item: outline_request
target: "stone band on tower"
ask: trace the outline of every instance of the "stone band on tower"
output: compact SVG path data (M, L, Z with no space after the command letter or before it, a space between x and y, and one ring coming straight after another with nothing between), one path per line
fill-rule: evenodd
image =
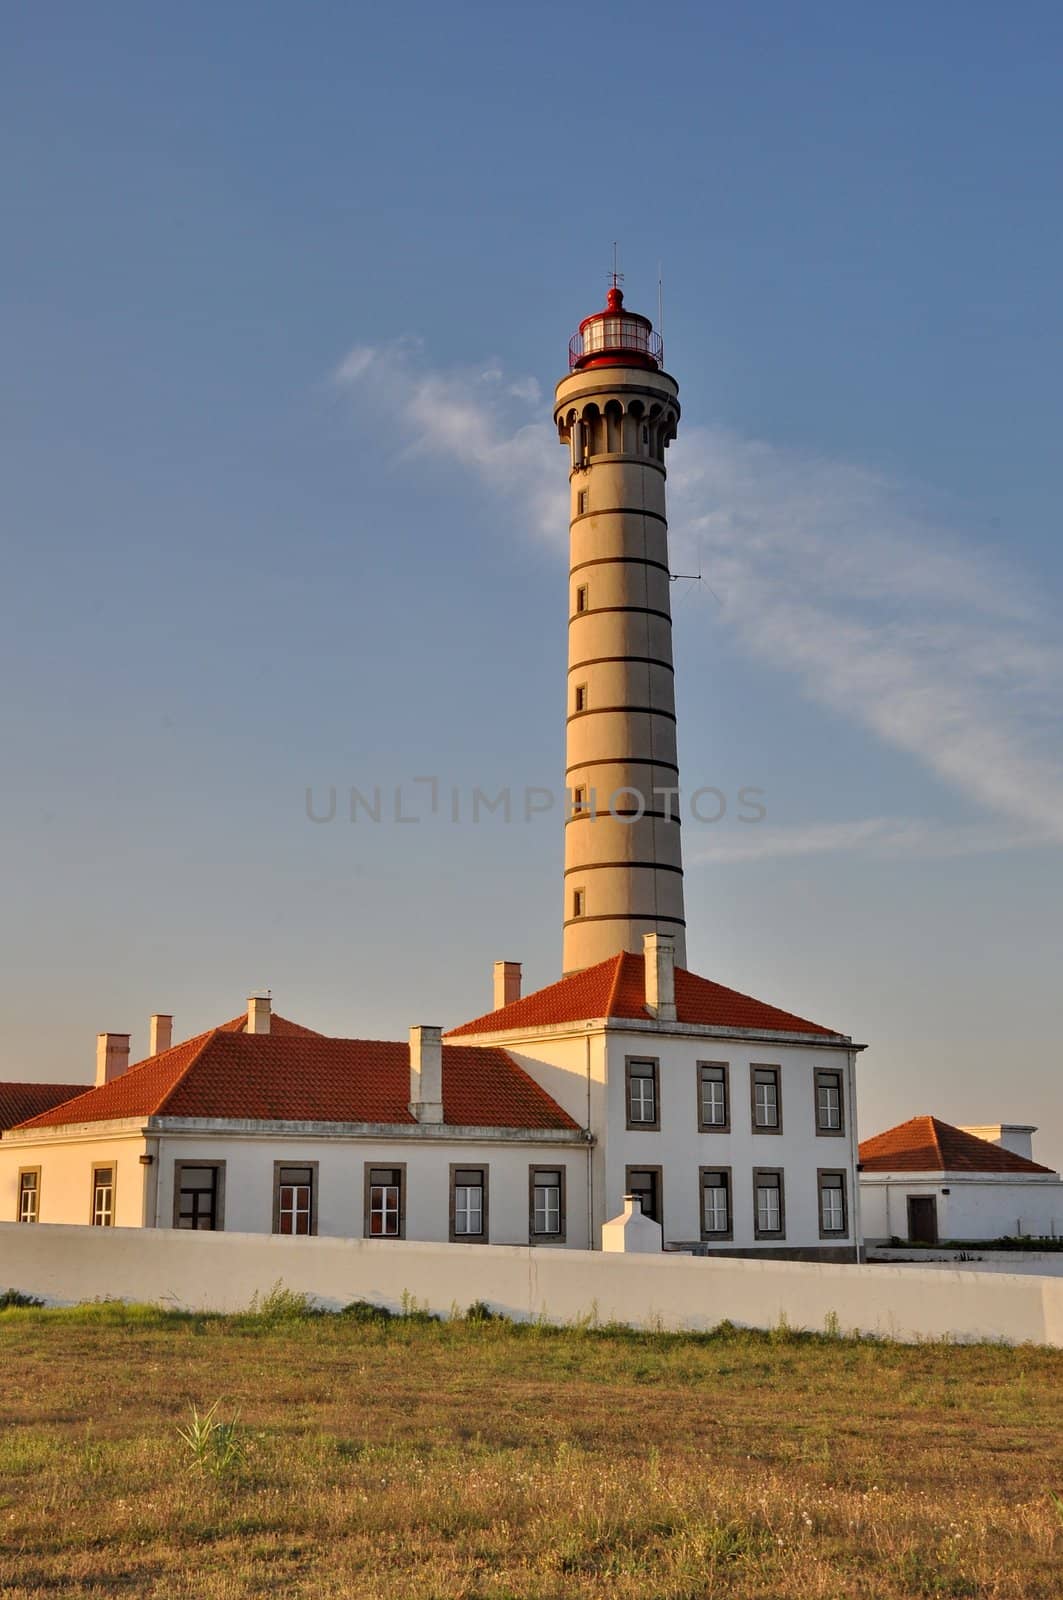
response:
M677 382L662 370L663 346L648 319L624 310L622 293L614 282L604 310L585 319L570 345L570 374L556 386L554 416L561 440L571 446L571 494L566 784L572 796L566 825L563 971L568 975L625 950L641 954L647 932L673 935L678 965L686 965L664 452L676 433L680 413Z

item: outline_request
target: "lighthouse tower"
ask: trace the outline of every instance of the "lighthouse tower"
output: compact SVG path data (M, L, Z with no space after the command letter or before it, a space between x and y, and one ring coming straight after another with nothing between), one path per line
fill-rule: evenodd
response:
M677 965L686 966L664 457L679 420L678 385L663 369L663 344L648 318L627 311L614 274L605 309L584 319L570 343L570 373L556 387L554 415L561 439L571 450L569 629L566 781L571 797L566 827L563 971L571 974L623 951L642 953L644 934L672 935Z

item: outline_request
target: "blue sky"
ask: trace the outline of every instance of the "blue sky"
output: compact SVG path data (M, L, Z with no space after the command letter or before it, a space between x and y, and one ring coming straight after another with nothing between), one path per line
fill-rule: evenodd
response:
M732 800L722 822L686 829L691 965L870 1042L861 1067L863 1132L927 1110L956 1121L1038 1122L1041 1157L1063 1163L1059 984L1063 784L1060 508L1063 12L987 5L567 7L187 5L175 11L104 3L22 9L7 16L2 81L4 251L0 615L3 1076L87 1078L97 1029L131 1029L139 1051L151 1010L173 1010L182 1034L237 1012L249 988L270 984L280 1010L330 1032L400 1036L412 1021L457 1022L485 1007L493 958L523 959L529 985L558 974L561 836L557 817L450 823L448 791L557 784L563 760L565 457L549 437L549 400L573 326L600 302L615 238L631 304L652 312L664 261L666 346L685 412L669 475L676 566L705 580L675 585L681 759L685 785L714 784ZM433 774L444 788L442 812L413 825L308 821L305 790L394 787ZM768 819L752 828L733 815L740 786L762 788Z

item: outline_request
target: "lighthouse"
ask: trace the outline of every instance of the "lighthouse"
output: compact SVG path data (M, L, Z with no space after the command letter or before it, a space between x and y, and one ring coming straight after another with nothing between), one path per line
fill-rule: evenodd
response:
M555 388L554 420L570 454L569 634L566 719L566 785L569 795L564 858L563 972L570 975L623 951L642 953L646 933L672 936L677 965L686 966L684 908L664 454L676 433L680 413L677 382L663 369L663 344L648 318L626 310L615 273L604 309L585 318L569 344L569 373Z

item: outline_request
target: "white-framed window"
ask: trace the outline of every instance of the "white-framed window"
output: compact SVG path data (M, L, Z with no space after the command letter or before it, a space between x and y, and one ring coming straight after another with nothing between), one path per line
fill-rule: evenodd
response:
M367 1237L403 1237L403 1169L399 1167L370 1167L366 1170L366 1220L365 1229Z
M843 1131L843 1105L842 1074L837 1070L821 1070L816 1073L815 1083L816 1091L816 1125L818 1133L839 1133Z
M835 1172L821 1171L818 1175L820 1222L821 1235L834 1234L843 1234L847 1232L845 1175L842 1171Z
M35 1223L39 1220L40 1174L39 1169L27 1169L19 1172L17 1218L20 1223Z
M314 1231L314 1165L279 1165L275 1166L275 1184L274 1231L284 1235L311 1235Z
M627 1106L629 1127L658 1127L658 1095L657 1091L658 1063L655 1059L627 1058Z
M531 1233L533 1238L551 1237L558 1238L564 1234L564 1174L562 1169L533 1167L531 1171Z
M698 1067L699 1111L699 1125L702 1130L726 1131L729 1125L728 1067L726 1063L710 1062L700 1062Z
M701 1178L702 1208L702 1234L704 1238L731 1236L730 1173L728 1169L702 1169Z
M93 1226L112 1226L114 1222L114 1206L115 1170L113 1166L99 1166L92 1169L92 1204L91 1221Z
M755 1220L755 1237L780 1236L784 1231L783 1196L783 1176L781 1171L772 1169L756 1169L754 1176Z
M779 1131L781 1127L781 1117L779 1071L778 1067L754 1066L752 1070L752 1107L754 1131Z
M451 1213L453 1239L468 1239L485 1238L487 1231L486 1200L486 1169L454 1167L452 1173Z

